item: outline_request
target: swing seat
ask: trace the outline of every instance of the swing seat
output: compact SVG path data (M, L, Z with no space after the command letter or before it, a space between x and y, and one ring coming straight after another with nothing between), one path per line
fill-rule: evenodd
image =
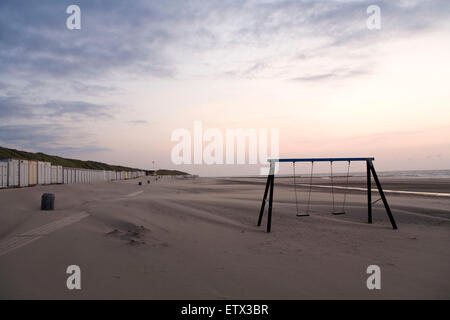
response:
M332 212L333 215L341 215L346 213L343 211L339 211L337 212Z
M306 216L311 216L307 213L297 213L296 215L297 217Z

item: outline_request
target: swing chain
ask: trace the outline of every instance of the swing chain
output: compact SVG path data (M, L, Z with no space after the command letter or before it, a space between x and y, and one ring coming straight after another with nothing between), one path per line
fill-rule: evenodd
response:
M297 189L296 178L295 166L295 162L293 162L293 174L294 184L294 188L296 204L296 214L299 214L298 205Z
M344 189L344 196L343 201L342 208L341 212L336 212L335 208L335 204L334 185L333 166L333 161L330 161L331 179L332 198L333 210L333 214L345 214L345 208L347 192L348 191L349 179L350 161L348 161L347 173L346 180L346 186Z
M349 190L349 172L351 163L352 162L348 161L347 173L346 180L346 187L344 191L344 195L342 209L343 213L345 210L346 198L348 190Z
M310 210L311 196L312 188L313 172L314 163L312 160L311 165L310 179L309 190L308 201L306 213L309 214Z
M310 178L309 194L308 198L307 209L305 213L301 213L299 210L298 201L298 196L296 178L296 171L295 162L293 162L293 171L294 187L296 206L296 215L299 216L309 216L311 200L312 184L313 166L314 162L312 162Z
M332 203L333 211L332 211L334 214L335 210L335 205L334 188L333 171L333 161L330 161L331 175L331 182L332 198Z

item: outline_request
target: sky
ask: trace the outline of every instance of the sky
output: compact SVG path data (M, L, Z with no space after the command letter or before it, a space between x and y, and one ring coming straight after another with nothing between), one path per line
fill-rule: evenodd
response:
M211 129L225 136L226 130L233 129L279 131L279 157L346 157L375 156L377 170L450 169L450 2L418 0L386 1L226 1L87 1L43 0L39 1L1 0L0 5L0 146L147 169L157 168L178 169L205 176L250 175L259 173L261 164L175 164L170 154L178 142L172 140L172 134L181 128L194 135L194 123L200 121L204 130ZM68 30L66 8L74 3L81 9L81 29ZM380 7L380 28L370 30L366 23L370 15L366 10L371 4Z

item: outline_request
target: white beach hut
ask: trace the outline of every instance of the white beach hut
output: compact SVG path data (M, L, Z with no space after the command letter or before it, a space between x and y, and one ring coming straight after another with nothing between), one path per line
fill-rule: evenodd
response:
M50 162L44 162L44 183L42 184L51 184L52 178L52 166Z
M8 169L8 163L3 161L0 161L0 188L5 188L7 187Z
M28 163L28 185L35 185L38 183L37 178L37 161L35 160L29 160Z
M19 160L19 186L24 187L28 186L29 174L29 164L28 160Z
M0 161L6 163L7 165L7 186L10 187L15 187L19 186L19 160L15 159L2 159Z

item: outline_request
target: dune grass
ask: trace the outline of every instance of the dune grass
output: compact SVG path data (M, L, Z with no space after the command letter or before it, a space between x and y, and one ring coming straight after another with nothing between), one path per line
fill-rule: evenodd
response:
M96 161L84 161L76 159L65 158L53 155L49 155L41 152L35 153L24 151L0 147L0 159L6 159L10 158L15 159L30 160L34 160L50 162L54 165L58 165L69 168L76 168L98 170L127 171L145 171L149 175L155 174L154 170L148 170L116 165L112 165ZM187 175L187 173L176 170L161 169L156 171L156 175Z

